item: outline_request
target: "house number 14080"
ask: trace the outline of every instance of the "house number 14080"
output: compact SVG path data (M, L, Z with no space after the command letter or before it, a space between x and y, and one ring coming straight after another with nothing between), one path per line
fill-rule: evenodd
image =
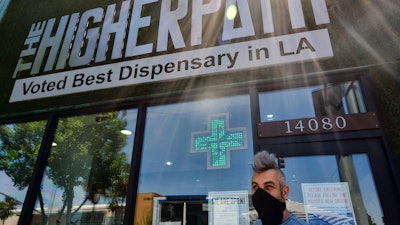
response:
M303 133L304 132L315 132L319 130L327 131L334 130L340 130L346 128L347 124L346 120L343 116L338 116L333 118L328 117L324 117L320 119L299 120L295 125L294 125L293 121L285 121L286 127L286 132L284 133L292 133L295 131Z

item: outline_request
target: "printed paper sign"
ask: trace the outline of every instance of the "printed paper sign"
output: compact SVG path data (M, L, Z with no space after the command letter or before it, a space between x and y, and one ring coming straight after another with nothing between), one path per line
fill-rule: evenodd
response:
M356 225L353 207L347 183L343 182L344 183L303 183L302 188L303 196L308 223L316 225L318 224L335 225Z
M223 191L221 192L209 192L208 198L209 206L209 225L249 225L249 212L248 191Z

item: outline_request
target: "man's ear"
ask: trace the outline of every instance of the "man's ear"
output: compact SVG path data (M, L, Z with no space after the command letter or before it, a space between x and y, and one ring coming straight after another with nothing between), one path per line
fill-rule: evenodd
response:
M284 186L283 191L282 190L284 200L286 200L288 197L290 189L289 186Z

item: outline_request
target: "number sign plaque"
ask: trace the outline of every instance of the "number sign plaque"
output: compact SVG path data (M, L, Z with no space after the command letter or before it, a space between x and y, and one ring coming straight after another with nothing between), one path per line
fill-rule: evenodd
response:
M321 117L307 118L267 122L263 122L258 124L258 136L262 138L286 136L314 134L338 132L363 130L378 129L379 125L375 113L371 112L354 114L340 115L334 115Z

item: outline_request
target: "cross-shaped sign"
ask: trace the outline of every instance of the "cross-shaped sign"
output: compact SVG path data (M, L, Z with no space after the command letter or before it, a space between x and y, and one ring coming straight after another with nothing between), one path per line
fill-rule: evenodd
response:
M208 119L208 128L206 131L194 132L192 133L191 148L191 153L207 152L207 168L209 169L230 168L230 150L234 150L247 149L247 136L246 127L238 128L229 128L229 114L220 114L218 115L210 115Z

